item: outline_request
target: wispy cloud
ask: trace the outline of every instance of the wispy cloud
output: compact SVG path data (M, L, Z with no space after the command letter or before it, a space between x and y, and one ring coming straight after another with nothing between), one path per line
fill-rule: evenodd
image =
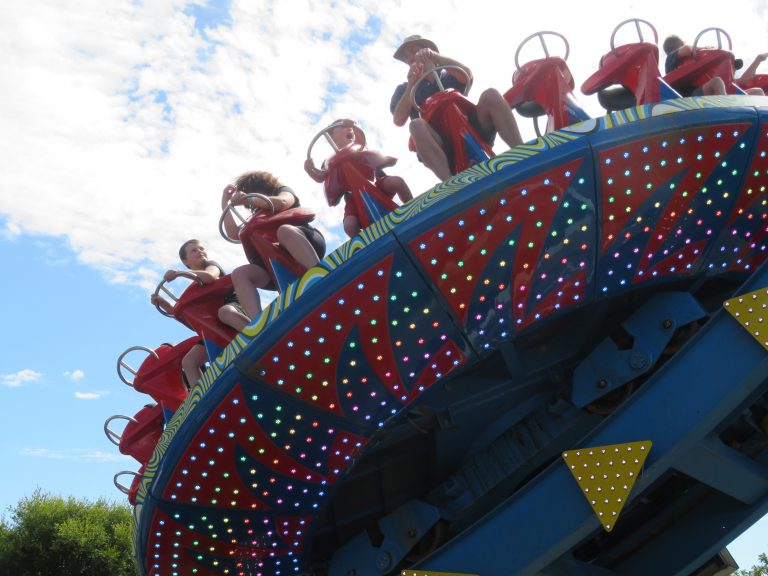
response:
M78 381L83 379L85 375L84 371L80 369L78 369L71 371L66 371L62 374L70 379L74 381Z
M32 369L23 369L15 373L3 375L0 375L0 384L9 387L19 387L29 383L39 382L44 375Z
M22 230L16 223L8 221L5 225L0 232L0 237L8 241L12 241L18 238L22 234Z
M92 400L100 398L105 395L105 393L91 392L74 392L74 397L81 400Z
M25 456L57 460L87 461L94 462L109 462L124 461L130 458L119 453L106 452L98 449L81 449L57 450L46 448L39 448L30 447L19 449L18 454Z

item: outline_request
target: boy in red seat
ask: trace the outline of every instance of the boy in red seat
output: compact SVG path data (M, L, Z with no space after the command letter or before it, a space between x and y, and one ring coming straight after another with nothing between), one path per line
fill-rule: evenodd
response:
M204 284L212 283L224 274L223 270L215 261L209 260L205 248L198 239L192 239L183 243L179 250L179 256L183 264ZM189 387L202 377L202 367L209 359L204 345L200 343L191 348L182 360L182 369ZM240 331L250 322L240 308L234 293L225 302L219 309L218 314L219 320L225 324ZM161 308L169 314L173 314L173 305L157 294L152 294L151 299L152 304ZM170 269L164 273L164 281L171 281L179 276L180 270Z
M335 122L336 126L329 131L330 137L339 151L349 148L356 147L360 150L364 149L364 138L358 136L359 129L354 121L349 119L342 119ZM393 198L396 194L403 204L413 199L412 193L405 181L400 177L385 174L383 168L376 168L374 176L376 185L386 194ZM350 192L344 193L345 205L343 224L346 234L350 237L354 237L361 229L360 219L354 203L350 198ZM304 169L311 178L319 183L323 183L328 175L327 167L332 157L325 160L321 169L316 168L311 157L306 159Z
M692 46L688 45L678 36L674 35L670 35L665 40L663 44L663 50L667 56L665 62L665 74L668 74L680 66L684 60L692 55L693 51ZM711 95L726 95L726 88L724 82L719 76L715 76L699 87L691 86L674 87L684 97L692 96Z

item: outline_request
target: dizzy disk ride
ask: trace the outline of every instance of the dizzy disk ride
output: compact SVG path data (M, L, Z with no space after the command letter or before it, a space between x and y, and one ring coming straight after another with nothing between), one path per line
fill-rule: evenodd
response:
M117 364L122 379L155 399L118 433L104 425L113 441L142 464L129 483L115 480L134 506L136 560L142 575L315 575L352 576L446 572L485 575L708 575L731 562L723 547L768 511L768 190L768 97L738 95L682 98L659 72L657 43L642 39L649 23L632 19L639 41L612 47L581 92L598 95L609 111L603 118L590 119L578 105L566 57L550 56L544 32L538 34L546 56L518 67L507 101L523 115L547 117L548 130L536 139L498 155L480 146L465 113L466 96L449 89L422 103L422 112L452 139L455 176L368 224L362 231L306 272L251 238L264 238L270 215L251 216L238 237L270 271L280 295L241 334L224 335L206 303L212 288L191 285L175 304L174 315L198 333L189 341L147 349L138 370L122 355ZM212 359L203 377L186 396L178 368L189 342L204 342ZM733 55L721 48L698 52L724 66ZM685 82L708 75L698 59ZM365 170L343 169L340 176L354 182ZM376 197L364 183L349 189Z

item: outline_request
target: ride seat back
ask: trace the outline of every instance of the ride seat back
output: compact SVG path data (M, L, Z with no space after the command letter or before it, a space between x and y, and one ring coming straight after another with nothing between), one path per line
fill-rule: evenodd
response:
M495 155L490 145L477 131L471 121L476 115L476 106L457 90L452 89L434 93L422 103L421 117L440 135L444 142L448 144L447 148L449 164L452 174L457 174L475 164L487 160Z
M581 92L586 95L598 93L598 99L603 107L610 111L622 109L633 106L658 102L660 98L660 73L658 65L658 47L654 44L646 42L638 42L617 47L603 56L600 61L600 68L581 85Z
M140 487L143 476L146 470L146 464L143 464L137 472L129 471L126 470L116 473L113 481L117 489L119 490L128 496L129 504L135 505L138 491ZM127 476L125 475L131 476L132 480L129 487L127 487L118 480L121 476Z
M181 364L184 356L192 347L200 342L200 338L196 335L176 345L162 344L154 350L155 355L148 354L136 373L133 383L134 390L150 395L160 406L174 413L186 397L187 391L183 381Z
M523 116L534 117L544 114L548 117L547 131L559 129L585 118L575 116L572 111L574 80L565 60L559 57L549 57L531 61L520 67L513 75L513 86L503 95L510 106Z
M351 195L347 201L354 203L361 226L365 228L398 206L391 197L382 191L376 183L377 172L396 163L396 159L376 151L362 149L358 147L350 147L341 150L328 160L327 167L328 173L324 185L327 202L332 206L337 205L346 192Z
M195 283L189 285L179 298L173 309L173 316L199 334L204 341L210 341L220 348L225 348L238 332L219 321L218 310L224 303L226 298L234 292L230 275L226 275L209 284L203 285Z
M690 87L700 87L713 78L719 76L725 83L727 94L737 94L744 93L733 83L735 72L735 58L732 52L727 50L710 48L698 48L692 56L682 59L679 66L662 78L675 89Z
M245 254L250 262L263 266L273 282L266 289L274 289L281 292L291 283L297 280L306 272L306 268L297 262L293 258L285 249L278 245L277 232L278 228L284 224L297 226L309 224L315 217L315 212L303 206L286 210L273 215L258 213L251 217L241 230L239 235Z
M129 420L120 438L118 446L121 453L133 457L142 464L146 464L149 460L156 445L163 431L165 421L162 408L159 404L151 404L144 407Z

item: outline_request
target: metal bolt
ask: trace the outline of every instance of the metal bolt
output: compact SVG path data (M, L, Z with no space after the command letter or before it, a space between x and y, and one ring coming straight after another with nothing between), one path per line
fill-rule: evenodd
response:
M603 389L607 387L608 385L608 381L605 379L599 379L596 384L598 388Z
M416 537L418 533L416 529L414 528L410 528L407 532L408 537L410 538L414 538Z
M637 371L646 369L649 363L649 358L644 353L636 351L632 353L630 357L629 364L632 370Z
M376 560L376 567L379 571L383 572L389 569L391 565L392 561L390 554L387 552L382 552L377 555Z
M356 576L356 570L354 569L349 569L347 572L347 576Z
M662 325L663 329L668 330L672 328L673 326L673 321L670 319L665 319L662 323Z

